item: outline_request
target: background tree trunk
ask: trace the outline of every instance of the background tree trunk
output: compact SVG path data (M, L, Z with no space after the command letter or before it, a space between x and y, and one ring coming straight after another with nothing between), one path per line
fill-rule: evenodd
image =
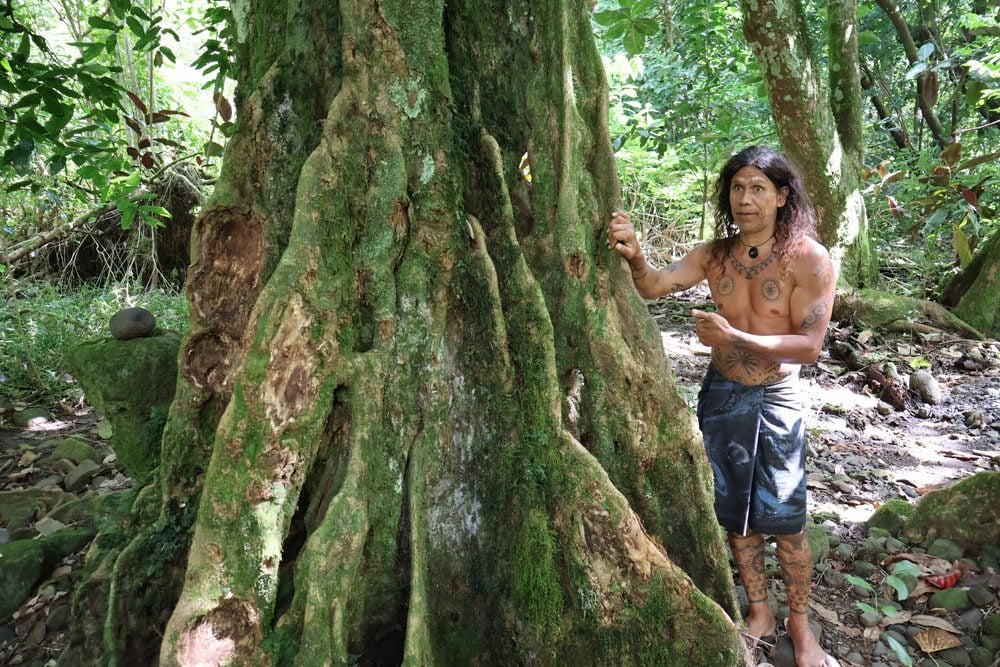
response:
M783 150L800 166L818 215L820 236L840 270L841 279L854 286L872 285L877 277L875 259L868 239L867 220L861 189L862 162L860 73L858 64L856 6L855 0L839 0L829 4L829 75L832 92L824 85L810 39L801 2L743 1L744 33L753 50L769 92L770 104Z
M605 227L619 195L607 125L606 85L584 2L572 1L238 2L233 8L239 51L238 131L227 149L222 179L198 224L194 262L187 282L194 328L181 353L181 380L166 432L158 486L145 491L131 520L159 516L132 541L108 533L88 583L90 610L108 612L97 641L76 627L71 653L84 662L149 655L163 629L160 664L346 664L353 655L423 664L515 663L738 664L743 649L731 617L737 610L722 534L714 519L708 466L688 408L674 387L657 332L617 255L604 246ZM527 152L531 177L518 168Z
M981 245L971 263L953 278L942 294L941 303L946 306L952 307L955 314L990 337L1000 337L1000 291L997 287L1000 270L1000 233L995 233L986 242Z

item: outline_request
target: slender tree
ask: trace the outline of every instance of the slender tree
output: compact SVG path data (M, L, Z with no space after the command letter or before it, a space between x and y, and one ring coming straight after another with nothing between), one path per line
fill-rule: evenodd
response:
M828 81L823 80L821 62L814 51L801 2L776 2L772 0L741 0L744 33L754 52L767 86L771 108L783 150L799 164L818 213L820 237L841 269L841 279L854 286L871 285L876 278L875 263L868 237L867 218L861 191L863 148L861 137L861 90L857 43L856 0L836 0L828 4Z
M354 655L419 664L738 664L743 658L725 546L714 519L708 467L687 406L674 387L658 334L619 259L604 244L606 224L619 196L606 120L606 84L583 0L255 1L232 4L238 73L238 128L227 149L220 182L196 226L188 284L193 330L181 349L179 386L164 436L158 482L137 494L129 525L106 528L88 557L88 576L76 596L77 620L64 663L215 664L347 664Z

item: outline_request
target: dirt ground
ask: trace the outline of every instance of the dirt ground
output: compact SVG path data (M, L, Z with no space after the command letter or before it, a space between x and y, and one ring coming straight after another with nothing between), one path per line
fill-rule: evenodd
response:
M1000 470L1000 344L939 336L889 335L833 324L827 342L849 341L869 364L881 368L891 362L904 378L914 368L927 368L940 385L943 399L935 405L922 402L914 392L904 392L900 411L881 402L862 371L853 371L826 351L818 363L803 369L801 386L807 413L809 512L832 535L832 553L816 566L812 609L823 646L844 665L883 667L908 663L893 651L880 631L894 628L905 641L912 665L998 665L968 658L981 645L981 619L999 611L995 595L1000 586L1000 576L988 568L974 566L964 574L959 586L983 585L993 592L993 600L980 606L978 617L966 618L931 608L926 599L911 599L904 608L945 622L963 646L948 653L925 654L912 639L921 626L903 623L866 628L856 603L865 599L864 592L844 579L852 572L867 535L864 523L880 504L893 497L916 503L923 494L983 470ZM44 441L77 433L108 457L80 493L110 493L130 485L117 468L94 413L83 403L32 430L12 428L8 413L0 423L0 491L61 482L24 452L44 453ZM0 619L0 665L52 665L62 645L67 619L69 592L82 564L82 551L65 559L57 570L11 618ZM650 304L650 311L661 328L665 349L681 391L692 407L708 362L708 350L694 337L689 309L705 307L708 295L694 290L681 297ZM757 653L761 664L794 665L787 641L780 636L769 654ZM784 599L780 577L771 578L771 600L780 616ZM886 570L876 562L877 572L867 577L876 587ZM768 559L769 571L777 571L771 544ZM918 545L905 545L908 552L921 552Z

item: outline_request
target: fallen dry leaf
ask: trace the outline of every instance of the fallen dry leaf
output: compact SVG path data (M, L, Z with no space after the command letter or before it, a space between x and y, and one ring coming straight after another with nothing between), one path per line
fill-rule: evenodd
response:
M957 637L945 631L938 628L932 627L915 634L914 639L922 651L928 654L960 646L962 646L961 640Z
M952 563L948 560L919 553L911 553L907 552L894 555L887 558L882 563L888 565L902 560L906 560L911 562L922 568L922 574L932 576L945 574L953 569Z
M879 623L880 627L885 628L892 625L899 624L903 624L909 622L912 616L912 613L908 611L902 611L892 616L884 616Z
M960 630L948 621L944 619L928 615L913 615L909 621L913 624L920 625L926 627L935 628L958 635L962 634Z

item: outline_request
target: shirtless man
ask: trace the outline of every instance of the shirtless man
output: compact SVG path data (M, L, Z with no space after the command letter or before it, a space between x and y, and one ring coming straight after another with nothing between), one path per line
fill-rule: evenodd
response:
M771 642L777 626L768 601L764 567L764 534L774 535L789 605L787 631L794 647L797 667L831 667L839 663L824 652L808 628L807 618L813 556L804 530L806 517L805 435L796 387L799 366L817 360L831 315L836 274L826 249L815 240L815 214L796 169L784 156L768 148L752 146L732 157L721 170L716 186L715 239L697 247L680 260L657 270L646 263L627 213L616 211L608 232L608 243L628 261L635 286L642 297L655 298L687 289L707 278L717 313L692 310L697 335L712 351L712 361L699 395L698 417L715 480L715 511L726 532L751 607L746 623L750 634Z

